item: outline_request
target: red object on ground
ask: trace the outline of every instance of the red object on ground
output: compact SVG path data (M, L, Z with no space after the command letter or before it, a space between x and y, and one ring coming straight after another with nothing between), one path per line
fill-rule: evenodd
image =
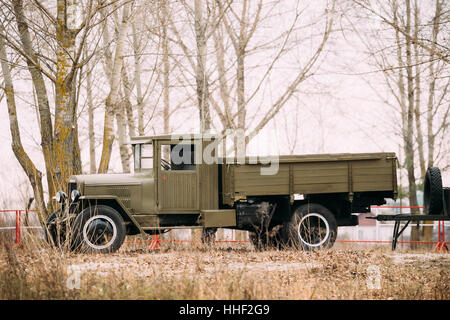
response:
M154 235L153 234L152 239L150 242L149 248L150 250L154 250L159 249L159 237L158 235Z
M20 244L21 242L21 232L22 228L32 228L34 227L21 226L21 219L22 213L34 213L39 214L39 210L0 210L0 213L4 213L15 214L15 226L13 227L0 227L0 231L3 229L15 229L15 244Z
M16 210L16 218L15 239L15 243L18 244L21 242L21 226L20 228L21 222L21 212L20 210Z
M442 221L437 222L439 223L438 228L439 228L438 237L438 242L435 247L434 246L433 252L439 252L444 251L448 252L448 248L446 243L445 240L445 223L446 222ZM441 223L442 225L442 234L441 231ZM442 235L442 240L441 237L441 233Z

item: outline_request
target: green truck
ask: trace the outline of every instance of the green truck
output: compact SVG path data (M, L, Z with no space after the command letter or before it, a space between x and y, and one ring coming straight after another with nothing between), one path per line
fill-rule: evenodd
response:
M292 247L308 250L331 247L336 239L338 226L354 226L358 224L357 213L370 212L370 205L383 205L386 198L397 198L396 153L329 154L268 157L254 157L222 158L217 155L217 147L222 141L216 136L205 136L193 134L175 137L169 135L146 137L136 137L131 140L134 156L134 174L101 174L72 176L65 191L58 191L55 198L61 205L61 209L51 215L47 222L47 238L52 242L69 241L71 248L93 252L113 252L119 249L127 235L146 234L161 234L173 229L203 228L202 240L207 241L212 239L217 228L227 228L250 231L250 239L258 248L275 247Z

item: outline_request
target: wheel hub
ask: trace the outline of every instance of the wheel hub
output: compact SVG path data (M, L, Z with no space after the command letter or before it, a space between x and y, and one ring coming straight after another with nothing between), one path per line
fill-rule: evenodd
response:
M108 247L112 245L117 236L117 230L115 225L111 218L103 215L91 217L85 224L83 230L83 237L85 242L91 247L97 249L103 249Z
M317 213L309 213L304 216L301 219L298 226L298 234L302 243L308 246L313 247L318 247L324 244L328 239L330 235L330 228L328 223L326 219L321 215Z

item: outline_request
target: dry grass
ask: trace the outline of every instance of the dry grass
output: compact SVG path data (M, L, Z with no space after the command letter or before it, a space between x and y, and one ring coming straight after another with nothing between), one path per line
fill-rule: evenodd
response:
M411 253L404 251L392 253L387 247L361 250L353 249L334 249L316 252L301 252L292 250L256 252L244 244L233 244L232 249L223 244L212 248L182 244L173 245L163 244L159 250L149 251L145 245L126 245L119 252L108 255L87 255L67 253L51 248L39 241L29 241L23 246L3 245L0 249L0 299L290 299L450 299L450 258L449 254ZM381 289L368 289L367 282L372 267L379 267ZM67 288L67 281L74 278L74 267L80 271L80 289Z

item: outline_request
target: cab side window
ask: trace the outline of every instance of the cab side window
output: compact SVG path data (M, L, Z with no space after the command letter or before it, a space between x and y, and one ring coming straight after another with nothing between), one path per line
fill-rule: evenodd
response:
M168 144L166 145L162 145L161 154L161 165L163 170L196 170L195 157L195 153L194 144Z

